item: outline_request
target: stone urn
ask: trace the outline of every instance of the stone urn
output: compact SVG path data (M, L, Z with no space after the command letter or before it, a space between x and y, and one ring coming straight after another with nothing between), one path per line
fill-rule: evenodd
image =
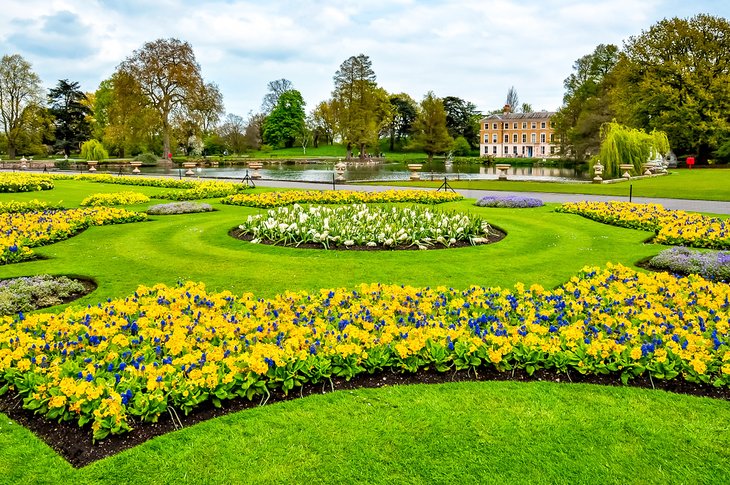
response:
M603 179L602 178L604 167L598 160L594 166L593 165L594 173L593 183L602 183Z
M196 166L196 162L184 162L182 166L186 169L185 176L192 176L195 174L193 170Z
M25 170L28 166L26 157L22 157L20 160L20 168L21 170Z
M347 166L346 164L340 161L339 163L338 163L334 166L336 174L336 181L340 182L344 182L345 180L344 174L346 170Z
M409 169L410 173L410 180L420 180L420 175L418 172L422 169L423 165L414 163L412 164L408 164L407 167Z
M253 161L248 163L248 167L252 170L252 172L249 176L253 179L260 179L261 175L259 171L263 166L263 162Z
M510 168L511 168L511 164L505 164L499 163L501 164L496 164L495 167L497 169L498 173L498 180L507 180L507 173Z
M89 172L93 172L97 171L97 168L96 167L98 163L98 161L87 161L88 170Z
M131 161L130 164L131 167L133 167L132 172L134 174L140 174L140 172L139 168L142 164L142 162L140 161Z
M631 177L631 173L630 173L634 168L633 164L621 164L619 165L620 171L622 171L623 172L622 177L628 179L632 178Z

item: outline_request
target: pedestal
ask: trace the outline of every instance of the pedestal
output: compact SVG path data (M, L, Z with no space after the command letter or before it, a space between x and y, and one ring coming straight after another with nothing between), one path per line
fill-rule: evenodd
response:
M93 172L97 171L96 165L98 164L98 161L87 161L88 170L89 172Z
M251 175L249 176L253 179L260 179L261 175L259 171L263 166L263 162L250 162L249 161L248 166L252 171Z
M625 178L630 179L631 177L630 171L634 168L633 164L621 164L619 165L620 171L622 171L623 172L622 177Z
M196 163L194 162L184 162L182 166L186 169L185 176L193 176L194 174L193 168L194 169L196 165Z
M498 180L507 180L507 173L511 166L510 164L496 164L495 167L498 171Z
M132 172L134 174L139 174L140 172L139 168L142 164L142 162L138 161L132 161L129 165L133 167Z
M418 173L422 168L423 164L408 164L407 167L410 171L410 180L420 180L420 174Z

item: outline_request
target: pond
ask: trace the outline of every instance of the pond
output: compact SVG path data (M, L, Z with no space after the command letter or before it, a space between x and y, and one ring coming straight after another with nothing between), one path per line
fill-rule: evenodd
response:
M263 180L301 181L306 182L332 182L335 175L334 162L316 162L300 163L274 162L265 164L259 171ZM508 180L567 182L589 181L592 175L584 167L564 166L544 166L536 164L514 165L508 170ZM445 176L450 180L497 180L498 172L495 167L477 164L446 164L441 161L423 165L420 175L423 180L442 180ZM375 181L403 181L409 179L410 173L404 162L367 163L350 162L343 174L346 182ZM241 179L247 174L247 166L207 167L196 169L196 175L205 178L224 178ZM182 175L186 171L177 167L168 167L141 167L141 173L167 175Z

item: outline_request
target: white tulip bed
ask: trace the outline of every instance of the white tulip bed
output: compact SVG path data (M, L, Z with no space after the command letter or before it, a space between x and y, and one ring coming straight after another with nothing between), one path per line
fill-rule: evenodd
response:
M488 235L495 233L486 221L458 212L443 212L420 206L405 207L356 204L341 206L302 206L295 204L268 210L265 214L249 216L244 224L239 225L238 235L250 237L252 243L266 242L278 245L297 246L304 244L319 245L326 249L333 247L345 248L354 247L377 248L413 248L426 249L438 247L450 247L460 241L474 245L488 243Z

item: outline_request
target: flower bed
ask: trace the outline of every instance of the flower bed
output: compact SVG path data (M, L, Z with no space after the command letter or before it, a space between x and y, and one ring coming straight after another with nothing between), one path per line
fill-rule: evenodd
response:
M138 192L125 191L127 192L107 193L101 193L93 194L83 199L80 205L83 206L105 206L128 205L144 203L148 202L151 199L147 196Z
M554 291L517 284L513 290L473 287L465 289L421 288L372 284L355 288L286 293L270 299L259 299L250 294L207 293L201 284L188 283L180 287L140 287L133 296L59 313L0 318L0 394L12 387L22 398L24 407L53 419L92 423L95 439L130 429L131 420L153 421L170 406L187 412L209 399L218 406L221 400L265 395L272 389L292 390L306 382L319 383L333 376L350 378L360 373L389 369L412 372L426 368L442 371L491 367L501 371L524 369L530 374L539 369L586 374L619 373L624 382L646 373L657 379L680 379L723 386L730 384L729 285L710 282L696 276L681 279L665 273L642 274L618 265L602 269L588 268Z
M51 210L59 210L63 208L60 204L48 203L34 199L34 200L26 202L16 201L11 201L6 203L0 202L0 214L9 213L18 213L33 212Z
M0 192L10 193L49 190L54 188L54 184L52 178L47 175L24 173L0 173Z
M0 315L8 315L26 312L63 303L63 299L74 295L86 293L86 287L80 282L64 276L58 277L47 275L15 278L0 281Z
M209 212L214 210L210 204L204 203L180 202L176 202L174 203L160 204L154 205L148 208L147 213L151 215L168 215L203 212Z
M12 263L30 259L33 255L31 248L47 244L68 238L90 226L131 222L146 220L147 215L116 208L87 208L83 209L55 210L39 212L0 214L0 264Z
M575 213L597 221L619 226L656 232L655 242L662 244L688 246L721 249L730 248L730 224L727 220L679 210L668 210L659 204L641 204L626 202L584 202L575 203L566 203L557 209L558 212Z
M381 192L366 192L342 190L328 190L326 191L281 191L252 194L237 194L224 198L221 202L225 204L265 208L270 208L288 205L308 203L317 204L343 204L366 203L412 203L435 204L460 200L464 197L452 192L425 191L415 190L389 190Z
M544 205L542 200L536 198L520 196L486 196L477 201L475 205L482 207L516 208L528 208L539 207Z
M191 180L184 180L167 177L151 177L129 176L115 176L108 174L82 174L74 175L54 174L53 178L80 180L98 183L140 186L147 186L165 188L191 189L201 182Z
M438 246L449 247L461 240L472 244L485 243L490 231L489 223L462 213L445 213L421 206L415 206L407 208L397 207L370 206L366 204L354 204L336 207L314 206L304 207L296 204L290 207L281 207L268 210L266 214L250 215L244 224L239 226L240 234L249 236L255 244L262 241L283 245L317 244L326 249L333 247L369 247L392 248L415 247L422 249Z
M211 181L200 182L191 188L181 191L171 191L153 195L152 197L158 199L178 200L179 201L207 199L231 196L247 189L246 185L238 183Z
M703 252L682 247L675 247L663 251L649 261L649 266L656 269L665 270L684 275L693 274L697 274L707 279L719 281L730 282L730 253L726 252Z

